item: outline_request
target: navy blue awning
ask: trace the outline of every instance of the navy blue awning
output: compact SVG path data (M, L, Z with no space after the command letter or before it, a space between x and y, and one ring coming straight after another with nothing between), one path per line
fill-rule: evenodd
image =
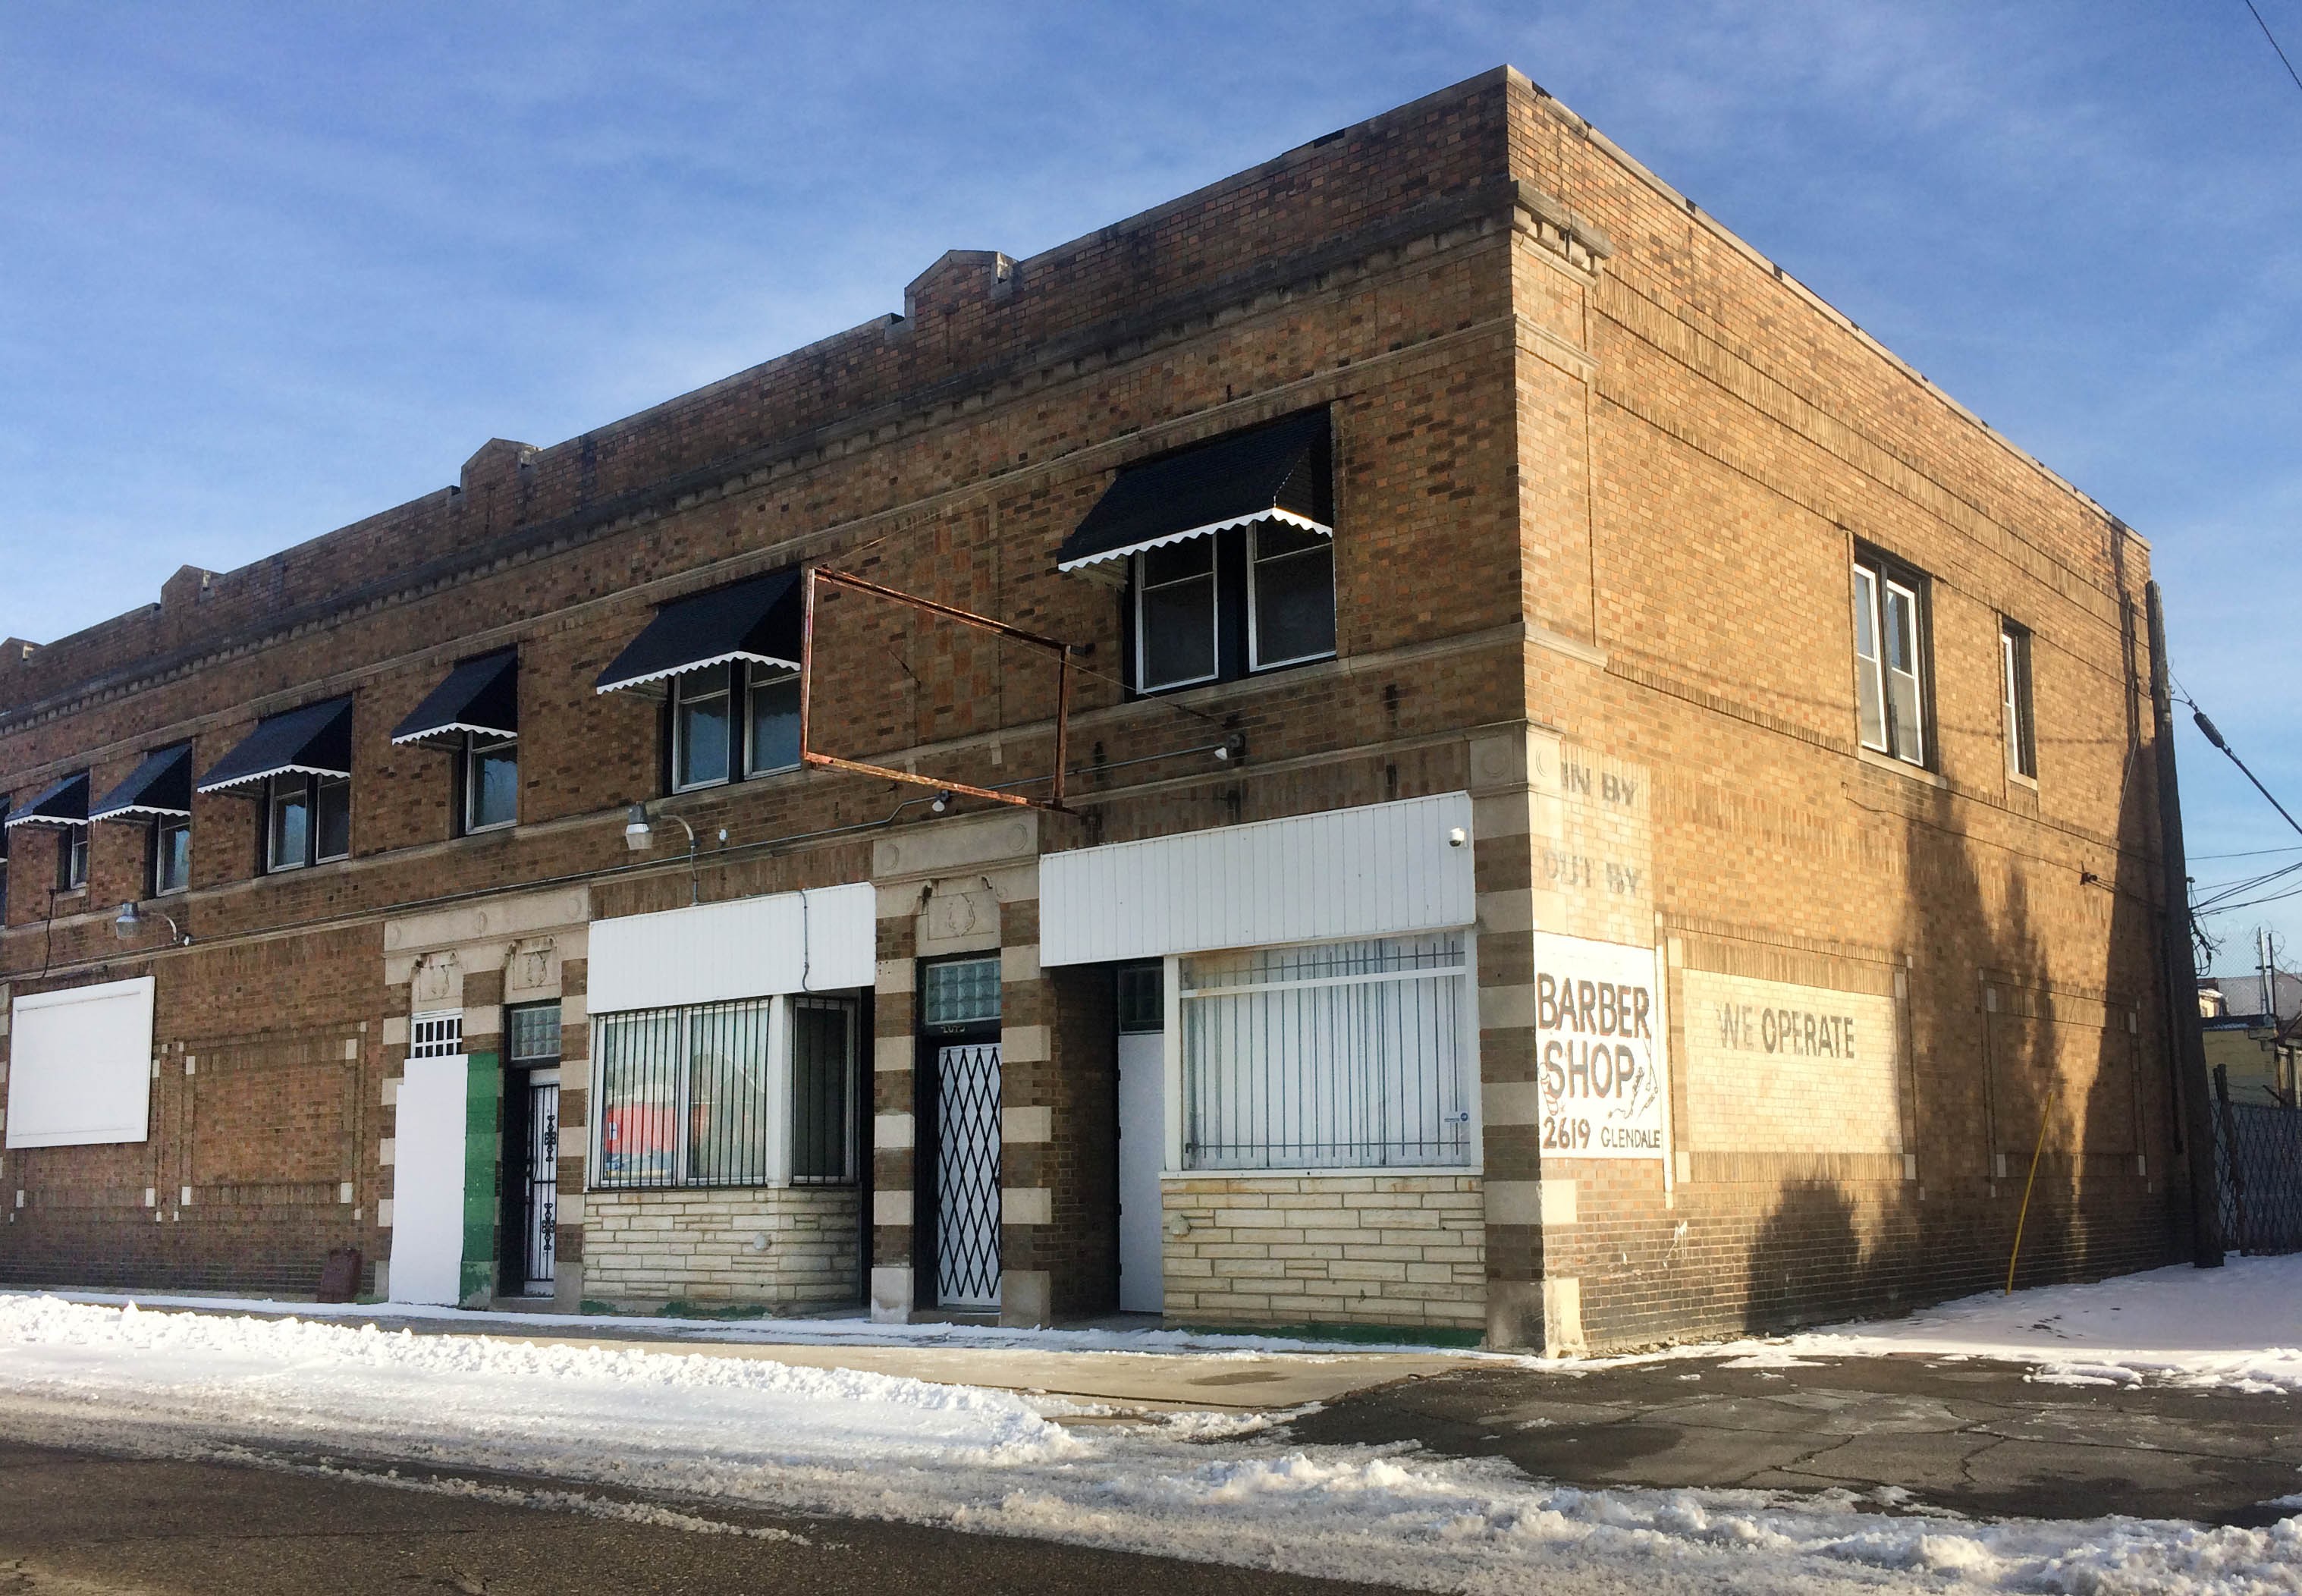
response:
M91 820L189 816L192 790L190 743L181 743L149 753L126 779L88 811Z
M461 662L393 732L391 741L396 745L467 733L506 738L517 736L517 653L514 648Z
M350 774L352 700L344 696L263 718L252 733L206 773L196 789L204 794L246 785L276 775L298 773L347 777Z
M1065 571L1273 517L1315 533L1332 535L1327 416L1318 411L1217 439L1120 469L1116 478L1057 551L1058 568Z
M24 807L9 812L0 828L12 829L20 826L35 824L63 827L85 826L88 817L89 775L85 770L54 782Z
M746 659L796 670L801 666L802 620L800 569L792 567L668 603L594 682L600 693L633 687L736 659Z

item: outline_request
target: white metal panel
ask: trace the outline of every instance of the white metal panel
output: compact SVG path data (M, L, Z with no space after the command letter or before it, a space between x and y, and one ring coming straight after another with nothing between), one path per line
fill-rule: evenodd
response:
M463 1054L408 1059L397 1097L393 1173L392 1244L389 1276L391 1301L455 1306L461 1298L468 1060Z
M5 1145L8 1148L143 1142L148 1133L155 981L145 977L19 997L13 1004Z
M873 985L876 957L876 891L868 883L769 895L592 922L589 941L590 1012L681 1005L811 991L844 990Z
M1467 926L1474 918L1469 795L1454 793L1051 854L1041 860L1041 963L1074 964L1308 941L1381 936ZM1457 828L1465 834L1464 846L1449 842Z

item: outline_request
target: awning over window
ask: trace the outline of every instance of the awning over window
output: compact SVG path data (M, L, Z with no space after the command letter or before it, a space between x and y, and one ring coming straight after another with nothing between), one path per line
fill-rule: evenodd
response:
M350 774L352 699L344 697L309 705L262 719L252 733L207 772L196 789L202 794L229 789L278 775L298 773L347 777Z
M1066 571L1256 521L1274 517L1315 533L1332 536L1331 485L1324 467L1329 424L1324 413L1313 413L1197 445L1183 450L1124 468L1058 550L1058 568Z
M798 670L801 661L802 621L800 570L793 567L664 604L651 621L594 682L598 693L628 688L739 659Z
M34 824L60 827L84 826L88 817L89 776L85 771L60 779L45 789L26 806L8 813L4 824L6 829Z
M192 789L191 745L183 742L148 754L123 783L111 792L88 812L90 820L120 819L189 816Z
M391 740L395 746L467 733L506 738L517 736L517 651L507 650L458 664L446 677L394 731Z

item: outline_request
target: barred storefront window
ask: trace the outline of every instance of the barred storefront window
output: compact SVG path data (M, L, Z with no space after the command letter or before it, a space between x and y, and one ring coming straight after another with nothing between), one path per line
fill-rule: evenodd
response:
M1466 1166L1474 1162L1471 1060L1475 1056L1465 937L1452 934L1265 949L1183 959L1180 963L1185 1167L1225 1170Z
M595 1114L592 1185L603 1189L760 1186L795 1180L817 1184L843 1183L855 1179L857 1011L848 999L760 999L609 1013L593 1020Z

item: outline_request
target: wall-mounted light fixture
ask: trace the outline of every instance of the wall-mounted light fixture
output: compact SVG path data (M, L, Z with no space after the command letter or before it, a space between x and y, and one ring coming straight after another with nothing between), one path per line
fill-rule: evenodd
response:
M115 936L123 942L134 939L143 929L145 922L137 903L131 901L122 903L113 923ZM171 916L155 911L156 916L168 925L172 938L172 945L187 946L191 945L192 938L180 928Z

